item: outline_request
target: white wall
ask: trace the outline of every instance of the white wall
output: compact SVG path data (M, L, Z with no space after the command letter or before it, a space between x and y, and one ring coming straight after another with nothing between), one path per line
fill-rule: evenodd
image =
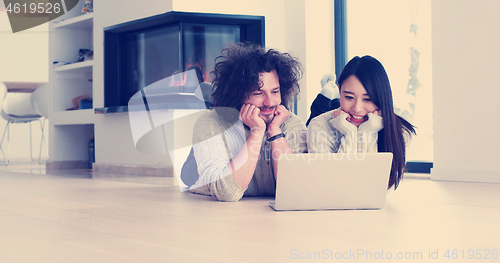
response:
M305 8L305 51L307 55L304 62L306 71L306 84L300 95L301 98L305 98L305 103L303 113L301 116L306 122L310 114L310 107L313 101L321 90L321 80L324 75L328 73L335 73L334 34L334 15L333 0L318 0L314 1L305 1Z
M306 47L306 14L305 10L306 4L304 0L288 0L281 11L285 14L284 18L285 26L281 29L285 34L285 50L298 58L306 69L307 54ZM307 93L303 91L307 90L307 74L304 74L302 79L298 82L302 91L299 95L297 103L297 115L304 120L308 119L305 114L307 111ZM266 43L267 47L274 48L271 44ZM266 24L266 31L270 26Z
M434 146L434 167L430 175L433 180L477 181L488 182L500 182L500 162L498 161L500 145L500 139L498 130L500 121L500 105L498 101L500 94L498 83L500 52L500 32L498 28L500 17L497 12L500 8L500 0L485 0L473 2L466 0L433 0L432 5L433 68Z

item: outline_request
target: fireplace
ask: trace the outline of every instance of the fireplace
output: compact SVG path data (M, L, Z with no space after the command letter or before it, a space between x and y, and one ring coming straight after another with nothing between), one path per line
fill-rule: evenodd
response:
M220 55L222 48L231 42L249 41L264 45L264 17L260 16L230 15L176 12L170 12L163 14L104 28L104 108L95 109L99 113L122 112L132 110L128 105L135 98L142 100L148 92L148 110L155 106L162 108L172 109L194 108L205 104L196 103L196 89L200 83L206 84L211 82L210 72L214 69L214 59Z

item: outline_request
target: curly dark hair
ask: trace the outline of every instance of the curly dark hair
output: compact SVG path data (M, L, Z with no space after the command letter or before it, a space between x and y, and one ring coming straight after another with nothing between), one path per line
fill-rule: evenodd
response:
M232 44L222 50L222 55L215 59L216 64L214 71L210 72L214 75L213 82L213 97L214 107L230 107L239 110L243 104L244 100L248 98L253 91L260 90L262 86L259 76L260 73L276 70L279 80L282 105L289 109L293 96L297 94L300 90L298 82L302 75L302 66L298 59L293 57L287 53L281 53L272 49L267 50L259 45L251 43L238 43Z

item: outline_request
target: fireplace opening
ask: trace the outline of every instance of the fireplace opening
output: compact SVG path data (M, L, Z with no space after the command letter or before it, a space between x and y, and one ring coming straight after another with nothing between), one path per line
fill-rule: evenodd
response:
M105 113L129 111L129 101L139 93L152 93L161 90L161 95L176 95L169 97L174 99L166 100L160 96L156 100L161 108L192 108L202 104L192 104L194 96L195 91L200 83L208 83L212 81L210 73L214 68L214 60L228 43L236 43L242 41L249 41L264 45L264 17L258 16L231 15L173 12L169 12L164 14L134 21L110 27L104 29L104 108L96 109L97 113Z

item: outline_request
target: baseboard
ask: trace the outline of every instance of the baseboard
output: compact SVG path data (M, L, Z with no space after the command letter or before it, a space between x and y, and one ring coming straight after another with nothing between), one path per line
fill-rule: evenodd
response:
M492 183L500 183L500 171L491 171L469 170L460 170L437 168L431 168L431 180L444 181L454 181L469 182Z
M173 177L173 167L169 166L148 166L134 165L112 164L101 164L93 163L93 174L102 177L107 174L115 176L118 174L129 175L141 176L158 177Z
M83 169L88 169L88 161L84 160L85 161L47 161L46 164L46 170L64 170Z

